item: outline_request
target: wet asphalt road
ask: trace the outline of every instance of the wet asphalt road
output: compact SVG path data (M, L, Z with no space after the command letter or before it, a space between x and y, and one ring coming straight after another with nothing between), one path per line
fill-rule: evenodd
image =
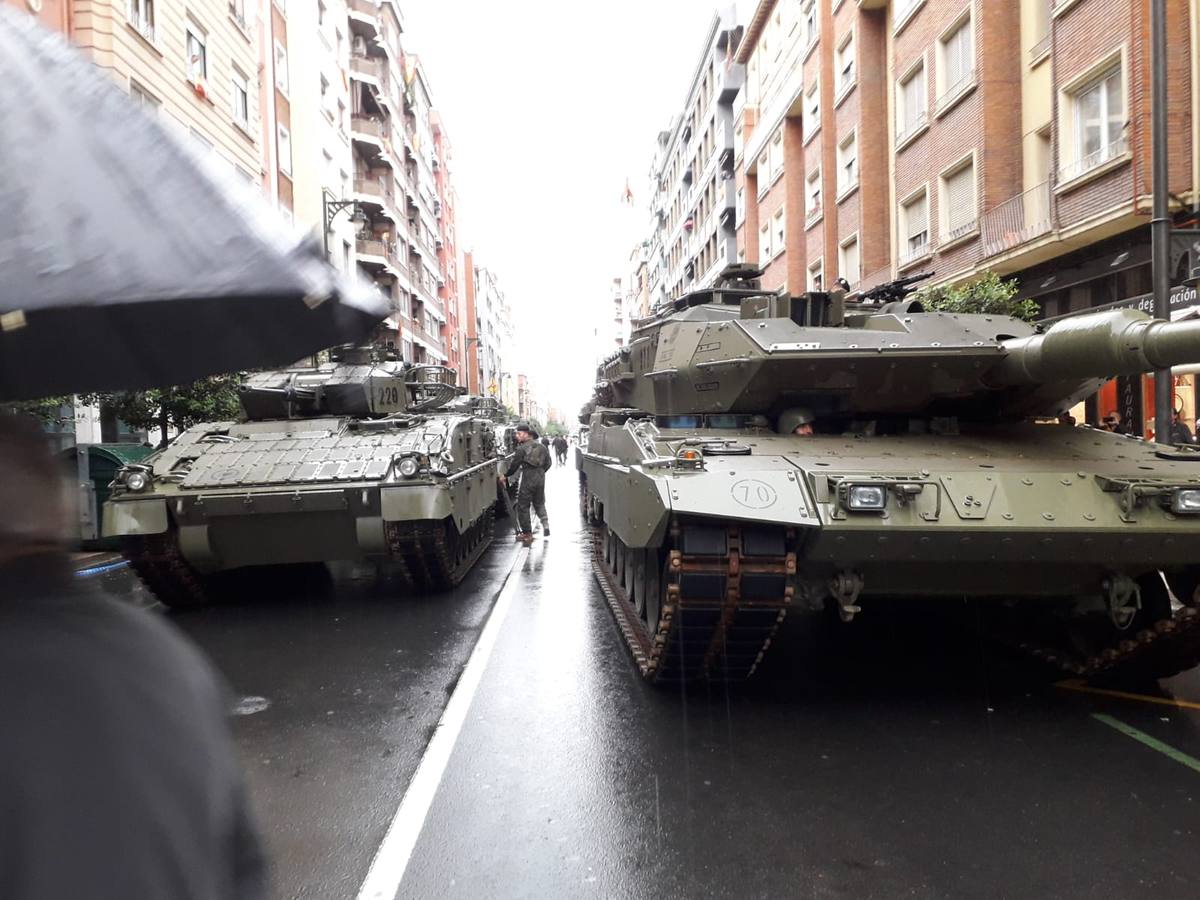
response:
M512 599L396 895L405 898L751 898L1198 897L1200 888L1200 710L1063 690L1019 659L954 629L933 629L913 619L860 618L850 640L794 625L749 690L666 692L641 685L591 574L577 516L574 471L553 470L547 487L554 535L518 552L504 532L463 586L450 597L397 597L363 573L306 571L251 587L253 597L172 618L208 651L240 697L262 697L267 708L235 718L235 730L273 861L276 898L354 898L507 575ZM1200 673L1165 681L1160 696L1200 702ZM101 576L113 591L144 600L127 571ZM1121 733L1129 725L1154 747Z

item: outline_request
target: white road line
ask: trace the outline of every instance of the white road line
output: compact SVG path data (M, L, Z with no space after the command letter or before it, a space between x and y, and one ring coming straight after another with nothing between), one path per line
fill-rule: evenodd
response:
M518 579L511 578L518 564L529 552L524 546L515 555L493 608L443 713L357 895L358 900L392 900L397 893L457 740L515 593Z

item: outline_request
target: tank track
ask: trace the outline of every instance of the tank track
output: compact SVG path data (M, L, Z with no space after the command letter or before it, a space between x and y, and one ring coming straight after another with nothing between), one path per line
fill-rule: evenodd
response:
M1200 610L1192 606L1182 606L1169 616L1116 641L1114 645L1092 654L1082 655L1068 647L1048 645L1027 641L1014 642L1019 649L1071 676L1085 678L1129 678L1137 680L1151 680L1169 677L1200 665Z
M171 530L161 534L124 536L121 540L121 551L145 586L165 605L172 608L198 607L209 601L203 578L184 558L179 548L175 530Z
M385 537L391 558L401 566L409 581L415 587L436 591L447 590L458 585L493 540L495 510L491 507L460 535L454 530L449 520L438 522L431 521L385 522Z
M676 684L700 680L736 682L749 678L758 668L789 608L795 590L796 555L788 550L795 537L781 529L744 529L740 527L672 520L666 551L629 549L604 525L594 526L592 564L600 585L642 677L656 684Z

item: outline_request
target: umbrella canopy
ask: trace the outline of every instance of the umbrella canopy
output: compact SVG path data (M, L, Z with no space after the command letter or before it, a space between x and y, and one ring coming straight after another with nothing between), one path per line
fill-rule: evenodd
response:
M208 374L289 363L325 347L362 340L390 310L376 289L342 276L326 263L316 242L294 235L253 191L238 187L232 169L199 153L140 109L83 55L23 13L0 4L0 288L0 399L17 400L79 391L146 388L183 383Z

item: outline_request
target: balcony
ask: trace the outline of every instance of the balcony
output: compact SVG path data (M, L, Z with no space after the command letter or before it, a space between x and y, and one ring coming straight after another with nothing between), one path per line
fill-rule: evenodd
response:
M359 135L371 139L371 142L382 145L384 141L390 140L390 129L384 120L373 117L354 114L351 118L351 127L352 135Z
M350 58L350 68L352 77L360 76L368 78L379 84L383 84L384 70L384 60L354 54Z
M1000 204L984 214L980 224L985 258L995 256L1017 247L1051 231L1052 227L1052 215L1050 181L1047 181Z
M395 242L387 241L375 237L366 239L360 238L356 241L356 249L359 262L365 265L381 268L390 269L394 274L407 277L408 273L407 267L400 257Z
M377 32L380 30L379 15L379 7L370 0L347 0L347 11L351 21L365 25Z
M354 191L359 201L366 203L380 206L386 216L394 221L400 220L395 211L394 196L388 184L391 179L390 175L384 176L378 175L356 174L354 181Z

